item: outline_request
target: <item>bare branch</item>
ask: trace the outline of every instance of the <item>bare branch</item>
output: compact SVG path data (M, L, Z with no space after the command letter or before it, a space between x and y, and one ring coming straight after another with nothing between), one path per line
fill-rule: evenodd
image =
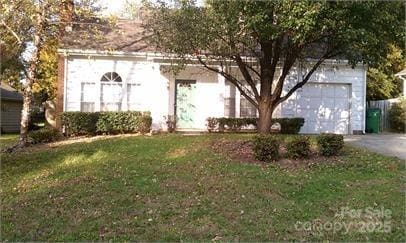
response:
M23 44L22 43L21 39L17 34L16 32L12 30L10 26L7 25L4 21L3 19L1 22L1 25L3 25L16 39L19 45Z
M200 56L197 56L197 59L199 62L201 64L207 69L211 71L215 72L221 75L229 81L235 85L235 86L244 97L252 104L258 109L259 106L258 105L257 101L248 94L249 90L247 90L244 86L238 79L234 77L230 74L214 67L209 66Z
M286 100L298 89L304 86L308 81L312 75L317 69L326 59L331 58L340 54L340 52L332 53L330 53L328 52L316 62L307 74L303 77L302 81L298 82L294 87L289 90L287 94L279 99L276 103L276 105Z
M244 78L247 82L248 84L251 88L254 94L256 99L259 100L260 96L255 83L248 71L246 67L247 65L244 63L239 55L236 55L235 58L234 58Z

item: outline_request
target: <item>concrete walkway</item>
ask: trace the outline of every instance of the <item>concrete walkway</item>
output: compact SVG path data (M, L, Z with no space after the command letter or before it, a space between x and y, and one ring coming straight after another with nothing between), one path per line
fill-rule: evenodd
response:
M345 136L345 142L351 145L353 145L366 148L372 151L391 156L394 156L406 160L406 134L370 134L366 135L351 135Z

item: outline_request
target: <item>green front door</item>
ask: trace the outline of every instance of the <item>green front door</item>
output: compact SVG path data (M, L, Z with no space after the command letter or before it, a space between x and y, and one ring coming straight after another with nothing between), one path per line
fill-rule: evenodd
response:
M195 116L196 108L194 104L194 100L196 87L196 82L189 80L176 80L176 119L176 127L181 129L188 128L194 128Z

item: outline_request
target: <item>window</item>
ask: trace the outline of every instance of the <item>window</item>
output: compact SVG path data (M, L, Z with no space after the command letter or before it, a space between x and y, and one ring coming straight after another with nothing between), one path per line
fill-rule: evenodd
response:
M235 86L230 83L231 82L226 81L225 85L224 100L224 116L227 117L231 118L235 117Z
M122 78L115 72L108 72L103 75L101 79L101 99L100 110L103 111L119 111L121 110L122 100Z
M95 83L89 82L83 82L81 85L81 106L80 110L83 112L93 112L95 111L96 91L95 87Z
M108 82L122 82L122 80L120 76L115 72L109 72L107 73L106 73L102 76L101 81Z
M140 92L136 92L140 90L137 88L141 85L140 84L132 83L131 84L127 84L127 108L130 112L131 111L141 110L142 109L141 105L142 106L140 98L141 96Z
M241 95L240 98L240 117L246 118L257 117L257 110L255 106L248 101L245 97Z

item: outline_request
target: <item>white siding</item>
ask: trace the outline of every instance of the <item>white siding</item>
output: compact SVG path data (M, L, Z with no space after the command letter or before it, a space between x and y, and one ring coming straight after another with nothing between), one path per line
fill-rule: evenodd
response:
M195 80L197 93L195 99L196 113L194 129L206 129L206 119L209 117L220 117L224 116L224 80L215 73L206 71L204 68L194 66L190 66L175 76L170 73L161 72L162 78L169 82L169 94L168 114L174 115L175 111L175 79Z
M109 56L103 57L69 56L67 61L65 97L66 101L64 107L65 111L79 111L81 98L81 82L95 82L96 93L100 96L100 78L107 72L116 72L122 77L123 83L122 111L127 109L127 100L137 104L138 110L151 112L153 120L153 130L166 129L164 116L174 115L175 93L175 79L196 80L197 92L195 104L197 112L194 128L199 129L205 129L206 117L224 117L224 96L231 96L226 91L224 78L216 73L210 72L199 66L189 66L175 76L171 73L165 72L164 64L156 62L152 59L135 57L121 57ZM309 84L343 84L348 85L350 94L350 108L349 131L358 130L364 131L365 93L365 67L361 66L354 69L345 65L335 65L327 64L318 69L309 80ZM298 101L301 91L299 90L277 108L274 113L274 117L294 117L299 116L297 109ZM294 85L308 70L304 67L294 66L285 83L284 93ZM127 83L139 84L135 88L138 92L127 99ZM240 94L236 89L235 98L235 116L239 116L239 100ZM100 111L100 102L95 103L95 111Z
M159 64L150 61L137 59L112 57L108 58L100 58L98 57L90 58L78 56L70 56L67 63L66 92L66 98L65 111L80 111L81 89L81 82L93 82L96 84L97 94L100 95L100 80L103 74L107 72L117 72L121 77L123 81L123 99L122 110L127 110L127 84L132 83L139 85L134 87L137 91L135 96L137 101L141 102L139 111L150 111L153 119L153 130L161 129L164 124L163 117L168 114L168 83L160 74ZM100 103L96 102L95 107L95 111L100 111ZM101 100L99 96L97 100Z
M345 65L330 65L326 64L321 66L311 77L308 84L304 85L325 84L340 84L349 85L350 89L350 114L349 125L350 123L349 131L351 134L353 130L364 131L364 126L365 122L364 118L365 106L365 66L359 66L354 69ZM296 92L286 101L281 106L281 113L282 117L286 117L301 116L297 110L298 100L300 98L301 91L304 87ZM297 76L296 72L292 75L297 77L289 79L285 84L284 90L285 92L293 86L301 76L306 74L308 72L308 68L302 67L299 72L301 75Z

